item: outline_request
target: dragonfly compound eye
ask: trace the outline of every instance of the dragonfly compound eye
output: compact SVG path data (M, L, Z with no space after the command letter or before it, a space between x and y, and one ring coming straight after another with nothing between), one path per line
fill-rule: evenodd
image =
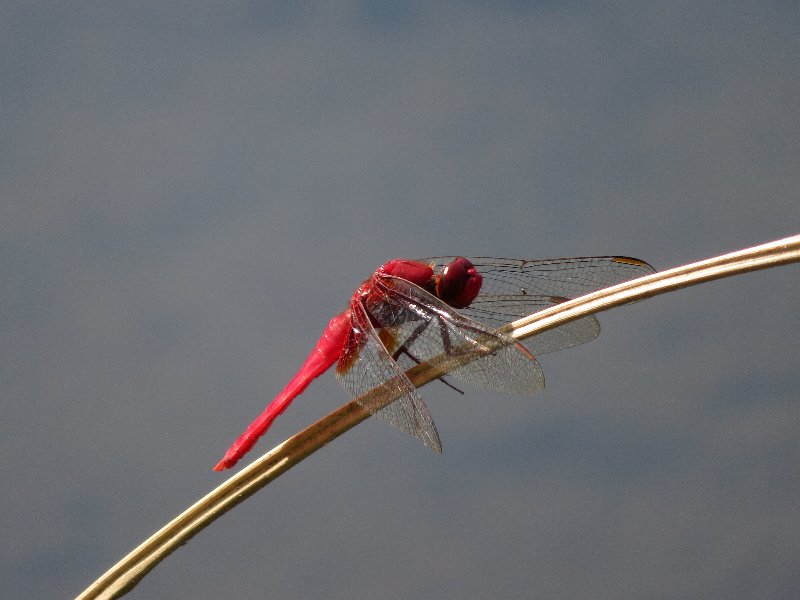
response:
M439 298L454 308L467 308L478 294L482 283L482 278L471 262L464 258L460 257L454 260L444 267L437 279L436 293Z

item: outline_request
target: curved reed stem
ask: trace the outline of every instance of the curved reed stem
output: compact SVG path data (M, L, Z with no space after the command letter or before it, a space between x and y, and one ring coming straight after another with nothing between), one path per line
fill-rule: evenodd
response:
M311 454L371 415L354 400L343 406L282 443L240 471L185 510L124 557L78 596L77 600L120 598L163 559L215 520ZM546 309L507 325L504 330L517 339L523 339L573 320L627 303L719 278L800 261L800 234L791 237L629 281ZM414 367L406 373L415 386L419 387L445 374L464 361L463 357L441 357ZM394 400L382 385L359 399L364 405L383 406Z

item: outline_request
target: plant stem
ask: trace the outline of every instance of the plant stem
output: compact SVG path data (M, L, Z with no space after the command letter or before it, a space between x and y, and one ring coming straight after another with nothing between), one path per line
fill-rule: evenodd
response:
M299 462L370 416L361 405L384 406L396 399L386 392L390 385L378 387L356 400L350 402L280 444L220 485L172 520L124 557L78 596L77 600L111 599L121 597L164 558L226 512L252 495ZM800 261L800 234L791 237L636 279L571 300L541 311L506 326L502 329L516 339L521 340L579 318L631 302L720 278ZM406 375L417 388L442 376L465 361L464 355L454 357L443 355L407 370ZM468 360L479 358L480 354L472 353Z

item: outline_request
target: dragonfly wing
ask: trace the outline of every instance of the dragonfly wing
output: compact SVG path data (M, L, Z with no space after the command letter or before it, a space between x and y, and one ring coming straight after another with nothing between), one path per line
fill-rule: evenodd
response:
M475 302L471 306L459 311L480 322L499 328L509 323L533 313L567 301L567 297L551 296L535 296L529 295L519 296L498 294L492 296L491 301ZM600 324L596 316L589 315L531 337L522 342L535 356L583 344L596 338L600 332Z
M544 376L535 358L510 337L464 315L419 287L403 279L385 276L376 283L380 293L366 299L366 307L369 314L395 341L393 352L398 361L424 362L443 354L465 359L477 352L481 357L464 363L450 371L451 375L473 385L514 393L531 394L544 387Z
M346 391L357 400L367 410L377 418L387 422L394 427L419 439L428 447L437 452L442 453L441 442L429 410L411 382L393 359L373 326L361 302L351 304L352 329L336 370L336 374ZM366 401L359 401L359 397L378 386L385 386L386 391L396 397L395 401L384 407L380 408Z
M474 319L496 327L556 304L622 282L653 273L654 269L644 261L622 256L587 257L528 260L485 257L469 258L483 278L481 291L471 305L460 312ZM591 340L599 334L600 327L596 317L588 316L527 339L524 344L536 354L542 354L581 344ZM436 257L419 260L443 266L456 257Z
M467 258L483 277L483 284L478 299L485 295L526 293L532 295L574 298L593 291L655 272L652 266L645 262L637 259L619 256L598 256L594 257L579 257L533 260L486 257ZM434 257L417 260L442 267L457 257Z

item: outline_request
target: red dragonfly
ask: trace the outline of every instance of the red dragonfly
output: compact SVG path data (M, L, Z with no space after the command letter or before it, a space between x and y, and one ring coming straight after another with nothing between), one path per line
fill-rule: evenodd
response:
M449 373L465 382L497 390L530 394L544 388L544 376L534 356L585 343L600 334L598 320L591 315L529 338L524 346L497 328L525 315L599 289L654 272L653 267L638 259L615 256L538 260L487 258L439 257L416 260L395 259L385 263L355 291L346 310L332 319L299 371L257 419L235 441L214 469L219 471L234 466L285 409L316 378L336 364L336 374L349 394L356 398L371 389L390 381L396 384L397 400L376 411L365 405L375 416L420 439L426 446L441 453L441 441L425 403L403 372L412 366L458 348L491 345L492 352Z

